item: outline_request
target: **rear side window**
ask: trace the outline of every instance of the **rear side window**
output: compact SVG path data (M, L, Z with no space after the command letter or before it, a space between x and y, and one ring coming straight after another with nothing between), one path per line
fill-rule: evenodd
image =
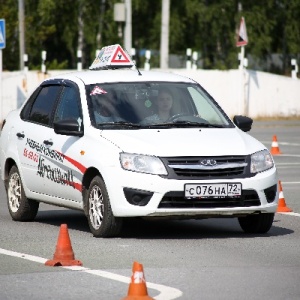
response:
M27 120L37 123L45 125L49 125L51 120L51 116L53 112L55 104L61 88L59 85L53 85L51 86L46 86L42 87L33 104L32 105L30 112L28 116Z
M22 110L21 111L20 116L22 120L28 120L29 115L31 110L32 105L37 95L38 95L41 88L39 86L32 94L29 99L25 104Z

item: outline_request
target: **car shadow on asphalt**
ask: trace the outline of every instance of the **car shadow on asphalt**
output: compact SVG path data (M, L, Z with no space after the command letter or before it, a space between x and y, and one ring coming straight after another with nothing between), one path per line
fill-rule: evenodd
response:
M63 209L56 209L54 210L47 210L39 211L35 219L35 222L39 222L40 223L53 225L58 227L62 224L67 224L69 229L77 230L79 231L86 232L90 232L90 231L87 220L83 212L75 210Z
M143 220L139 219L133 220L128 220L125 224L122 234L122 238L156 239L196 239L225 238L239 238L272 237L292 234L294 231L290 229L278 226L277 227L276 220L269 232L265 234L247 234L242 231L236 218L210 218L212 219L192 220Z
M127 218L124 219L122 231L118 238L131 239L188 239L231 238L241 238L272 237L288 235L293 233L293 230L285 227L280 218L275 218L273 225L269 232L264 234L247 234L242 231L236 218L216 218L196 220L173 220L155 219ZM79 211L64 209L60 210L54 210L40 211L36 217L35 222L46 224L50 224L58 227L62 224L67 224L69 229L90 233L87 219L83 213Z

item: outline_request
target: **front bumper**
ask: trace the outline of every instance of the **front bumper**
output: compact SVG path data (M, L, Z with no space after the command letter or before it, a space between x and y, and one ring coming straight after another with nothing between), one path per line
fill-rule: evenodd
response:
M224 216L241 216L256 213L275 213L277 208L279 192L277 187L278 181L276 167L250 178L244 178L223 180L185 180L167 179L154 175L144 174L121 170L112 170L115 181L107 180L106 183L114 215L118 217L165 217L188 218L200 218ZM184 198L184 185L188 183L225 183L223 182L232 183L241 182L243 191L241 199L232 198L196 199L197 198L189 199ZM131 201L126 191L142 193L142 200L139 204L139 200Z

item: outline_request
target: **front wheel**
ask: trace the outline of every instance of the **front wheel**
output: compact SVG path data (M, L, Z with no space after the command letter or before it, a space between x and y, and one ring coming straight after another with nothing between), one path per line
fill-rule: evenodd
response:
M240 225L244 232L249 233L265 233L269 231L272 226L274 218L275 213L264 213L260 214L254 215L249 215L245 217L239 217L238 220Z
M13 166L9 173L7 189L7 196L8 206L9 212L13 220L18 221L32 221L36 217L38 210L39 206L39 202L31 200L26 197L18 168L15 166Z
M106 187L104 182L100 176L96 176L92 181L86 195L87 199L85 199L88 207L88 222L90 229L92 233L95 237L110 237L118 235L120 233L122 225L122 218L115 218L112 211Z

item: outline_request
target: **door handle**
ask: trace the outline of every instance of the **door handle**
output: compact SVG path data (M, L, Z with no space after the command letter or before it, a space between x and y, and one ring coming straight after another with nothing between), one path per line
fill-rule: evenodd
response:
M48 146L52 146L53 145L53 141L49 140L44 140L43 143Z
M22 138L22 140L25 136L25 134L23 132L21 133L18 132L16 135L18 138Z

